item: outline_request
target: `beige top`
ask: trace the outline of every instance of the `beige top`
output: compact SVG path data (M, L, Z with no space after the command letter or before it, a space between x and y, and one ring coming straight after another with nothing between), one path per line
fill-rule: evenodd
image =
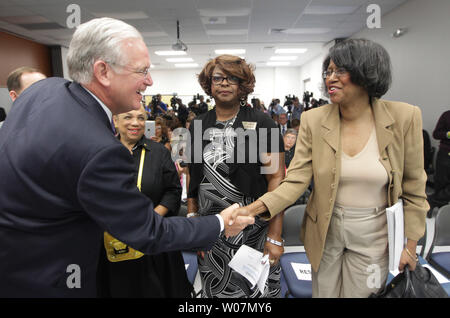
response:
M381 163L376 135L376 130L374 128L365 147L357 155L350 157L342 151L341 166L341 172L336 197L336 204L346 207L356 207L360 208L381 207L387 205L387 187L389 179L386 170Z

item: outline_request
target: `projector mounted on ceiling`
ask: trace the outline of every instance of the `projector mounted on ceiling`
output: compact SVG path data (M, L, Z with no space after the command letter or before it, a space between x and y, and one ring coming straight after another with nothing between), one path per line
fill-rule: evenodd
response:
M177 19L177 41L176 43L172 45L172 49L176 51L187 51L188 47L180 40L180 33L179 22Z

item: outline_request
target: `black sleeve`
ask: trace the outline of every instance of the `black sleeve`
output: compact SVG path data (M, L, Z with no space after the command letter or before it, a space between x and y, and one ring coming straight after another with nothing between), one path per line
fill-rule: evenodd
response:
M189 161L188 166L190 177L190 181L187 185L188 189L187 198L198 198L198 191L201 175L200 177L202 167L202 163L195 163L194 158L195 154L194 141L194 128L198 119L193 119L189 128L190 140L188 141L186 150L189 155ZM202 142L202 140L199 141Z
M169 209L167 216L176 216L180 207L182 190L178 173L176 169L175 164L172 160L170 152L165 148L161 151L163 151L161 167L162 171L162 177L163 187L164 191L159 204L164 206Z
M435 128L433 132L433 138L439 140L446 140L447 138L447 133L450 129L450 111L447 111L441 115Z
M79 179L77 189L77 195L79 202L83 209L100 227L121 241L146 254L154 254L169 251L204 248L208 251L217 239L220 232L220 223L216 216L197 218L189 218L179 217L163 218L155 212L152 201L137 189L134 174L135 168L128 150L119 143L105 148L92 156L84 167Z
M266 113L262 113L259 119L260 125L259 123L260 131L260 137L266 138L264 135L267 131L267 149L266 147L268 153L279 153L284 152L284 142L280 130L275 122ZM274 134L278 137L273 142L272 138ZM266 128L262 130L261 128Z

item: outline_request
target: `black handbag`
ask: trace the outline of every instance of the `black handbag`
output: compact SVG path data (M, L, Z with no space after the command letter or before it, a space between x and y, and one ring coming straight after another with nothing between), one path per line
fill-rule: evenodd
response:
M387 285L377 294L372 293L368 298L448 298L447 292L443 288L436 278L429 269L421 266L418 262L414 271L412 271L405 265L404 271L393 278L391 282Z

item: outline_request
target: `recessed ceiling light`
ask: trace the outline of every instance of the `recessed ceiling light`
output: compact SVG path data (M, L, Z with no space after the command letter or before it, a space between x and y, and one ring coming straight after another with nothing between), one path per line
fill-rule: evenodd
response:
M310 6L306 7L303 13L305 14L318 15L329 15L346 14L350 14L354 12L358 9L359 6L348 6L342 5L344 6L322 5L308 5Z
M328 33L332 31L332 29L328 28L290 28L285 30L281 33L292 35L301 34L324 34Z
M248 33L248 29L221 29L219 30L208 30L205 32L209 35L247 35Z
M127 20L143 19L147 19L150 17L143 11L130 11L128 12L93 12L93 14L97 17L108 17L116 19Z
M305 48L280 48L275 50L275 54L287 54L304 53L308 50Z
M295 56L274 56L270 57L270 60L273 61L292 61L297 59L299 57Z
M251 11L251 8L238 8L236 9L198 9L200 16L205 17L235 17L246 16L250 15Z
M215 54L221 55L224 54L232 54L236 55L241 54L245 54L246 52L246 50L244 49L217 49L219 50L215 50Z
M290 62L267 62L266 65L269 66L285 66L290 65Z
M162 56L168 56L180 55L184 55L188 54L184 51L175 51L169 50L171 51L157 51L153 52L157 55Z
M189 62L193 62L193 59L189 57L185 58L167 58L166 60L167 62L178 63Z
M227 18L225 17L201 17L202 22L206 25L210 25L215 24L215 25L220 24L226 24L227 20Z
M407 32L407 28L399 28L391 35L396 38L397 38L403 35Z
M180 64L174 64L175 67L184 68L194 68L200 66L196 63L182 63Z

